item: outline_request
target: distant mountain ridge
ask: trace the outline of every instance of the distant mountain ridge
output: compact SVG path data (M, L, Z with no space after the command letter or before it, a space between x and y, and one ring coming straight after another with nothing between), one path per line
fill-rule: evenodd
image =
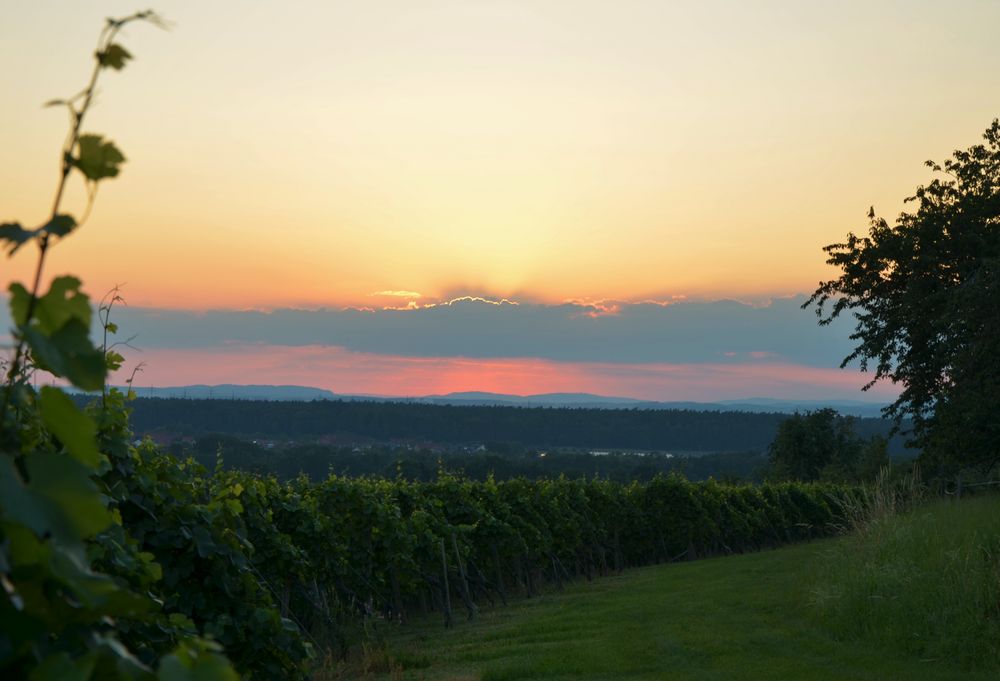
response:
M792 413L796 411L809 411L828 407L847 415L877 417L881 415L882 404L857 400L790 400L759 397L708 402L688 401L656 401L581 393L549 393L525 396L477 391L457 392L440 395L405 397L339 394L325 389L292 385L250 385L222 384L137 388L136 393L143 397L194 399L222 399L290 401L335 400L354 401L409 402L463 406L521 406L526 407L687 410L698 411L741 411L757 413Z
M188 399L228 399L294 401L321 399L337 400L346 398L327 390L313 387L290 385L253 385L228 384L212 385L197 384L195 385L168 387L148 387L134 388L135 392L142 397L177 398Z

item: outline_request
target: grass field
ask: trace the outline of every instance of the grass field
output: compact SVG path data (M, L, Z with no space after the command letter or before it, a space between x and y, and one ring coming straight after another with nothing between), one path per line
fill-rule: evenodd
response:
M818 572L813 598L827 628L843 637L869 641L922 658L945 660L966 667L995 668L1000 679L1000 497L992 495L963 500L959 503L939 502L923 505L908 514L868 523L852 536L834 545Z
M752 554L631 570L622 575L572 585L563 591L482 612L478 620L445 631L437 618L396 629L384 626L386 645L369 653L361 667L351 671L366 678L471 681L503 681L519 679L660 679L683 680L750 679L769 680L960 680L997 679L997 670L972 673L947 658L923 659L891 646L859 643L856 638L835 639L816 602L820 577L853 538L848 537Z

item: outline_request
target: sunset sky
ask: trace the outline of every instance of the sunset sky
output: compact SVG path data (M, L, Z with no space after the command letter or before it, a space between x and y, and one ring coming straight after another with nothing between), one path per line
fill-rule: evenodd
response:
M822 329L798 305L830 271L820 247L864 228L869 205L890 219L903 208L903 198L931 177L922 162L974 144L1000 109L1000 3L991 1L919 2L606 2L534 0L530 2L158 2L173 30L133 25L120 40L137 58L122 73L106 73L86 131L107 134L129 157L120 178L103 185L90 222L53 251L46 274L76 273L95 298L115 284L125 284L122 335L137 335L128 360L147 363L139 381L160 386L193 383L294 383L353 393L400 395L476 390L521 393L580 391L658 399L858 397L864 376L835 368L850 347L850 323ZM66 115L40 103L81 89L103 17L131 13L132 3L39 2L6 3L0 11L0 220L40 225L51 203ZM28 248L3 264L2 283L29 278L35 253ZM78 213L84 194L77 183L67 205ZM884 400L893 393L889 386L866 398Z

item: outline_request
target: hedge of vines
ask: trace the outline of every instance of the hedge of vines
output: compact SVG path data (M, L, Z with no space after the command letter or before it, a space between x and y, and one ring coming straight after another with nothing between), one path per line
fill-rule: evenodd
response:
M216 497L239 501L247 537L254 550L249 560L285 614L343 655L358 620L403 621L414 614L439 613L447 626L456 617L474 617L480 607L505 603L511 597L533 596L544 586L559 588L567 579L590 579L633 566L758 550L827 535L841 527L840 507L852 489L836 485L792 483L730 486L713 481L693 483L677 475L659 476L647 483L624 484L595 479L514 480L475 482L442 472L436 482L334 477L315 483L303 478L288 483L220 467L210 479Z
M217 466L212 473L191 461L181 462L148 444L128 448L129 475L113 476L121 497L117 505L125 530L162 569L161 592L165 611L178 612L195 624L195 632L221 643L239 671L263 678L297 678L306 673L310 646L341 657L372 623L402 622L414 615L439 614L447 627L458 617L474 617L480 607L504 604L509 598L530 596L573 579L589 579L634 566L757 550L831 534L841 526L840 507L851 488L819 484L726 485L711 481L694 484L675 474L629 485L594 479L471 481L442 471L434 482L332 476L316 483L304 477L288 482ZM108 441L127 442L128 435L117 429ZM95 414L108 413L95 404Z

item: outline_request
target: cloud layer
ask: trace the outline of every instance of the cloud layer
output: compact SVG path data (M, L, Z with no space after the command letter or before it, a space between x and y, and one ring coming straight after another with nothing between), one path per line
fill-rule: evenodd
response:
M867 376L837 367L851 349L849 318L820 328L813 313L800 309L804 297L776 299L763 306L727 300L707 302L682 301L530 303L466 296L438 302L418 302L407 292L383 292L395 304L377 309L345 309L250 311L221 310L202 312L122 307L114 309L113 319L119 326L118 340L131 339L125 367L112 381L123 383L139 362L145 364L136 386L207 384L296 384L328 389L343 394L422 395L464 391L485 391L516 394L580 392L654 400L719 400L760 396L793 399L859 399ZM866 398L885 402L894 398L894 386L878 386Z
M202 312L129 308L114 311L123 336L136 336L134 344L144 350L210 348L234 344L338 347L354 352L414 357L533 358L565 362L652 363L714 363L767 362L834 368L850 350L851 321L844 319L828 327L818 327L814 314L800 309L803 297L773 300L769 305L755 306L734 301L660 303L603 301L595 303L536 304L469 298L407 308L240 311L225 310Z

